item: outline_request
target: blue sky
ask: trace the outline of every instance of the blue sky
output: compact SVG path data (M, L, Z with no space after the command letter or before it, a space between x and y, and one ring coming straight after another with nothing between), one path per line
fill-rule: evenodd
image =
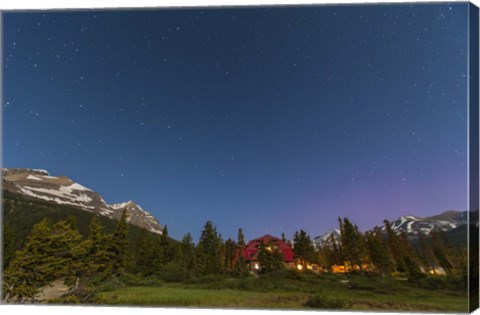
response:
M465 210L467 199L467 3L443 4L323 6L222 9L18 12L4 14L3 167L27 167L48 169L54 175L65 175L98 192L110 203L133 200L156 216L162 224L167 224L171 235L177 238L190 231L197 238L206 220L212 220L224 237L234 237L241 226L248 239L267 234L292 236L295 230L303 229L315 237L337 226L337 216L347 216L363 230L387 220L409 214L425 216L452 209Z

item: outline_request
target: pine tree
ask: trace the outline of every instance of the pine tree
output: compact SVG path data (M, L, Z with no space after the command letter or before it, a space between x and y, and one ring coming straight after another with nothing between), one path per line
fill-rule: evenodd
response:
M435 268L438 264L438 261L435 256L432 246L431 242L429 242L423 233L419 233L418 237L419 247L419 254L418 254L422 262L424 267L428 270L430 270L434 275L436 272Z
M265 244L262 242L259 249L258 254L258 260L261 267L261 272L266 273L281 269L283 268L283 256L281 252L273 247L271 243Z
M415 282L425 277L425 276L421 271L417 263L413 260L412 260L410 256L405 256L404 259L408 280L408 281L413 282Z
M343 224L340 218L341 242L341 246L342 258L346 267L350 266L355 265L359 267L361 271L363 271L362 264L366 256L365 253L365 248L363 238L359 231L358 232L358 227L353 225L347 218L343 218Z
M238 231L238 235L237 242L235 245L235 251L233 265L233 269L232 271L234 275L242 276L248 274L248 269L243 255L243 251L245 246L245 241L242 229L240 228Z
M111 255L108 251L108 243L110 240L105 233L104 228L100 222L99 218L96 216L94 216L91 221L89 228L89 235L87 241L91 242L90 243L90 248L88 249L89 273L94 274L103 272L107 270L109 263Z
M9 226L4 224L3 227L3 249L2 270L5 270L6 267L7 269L8 263L13 256L14 254L14 245L15 233L13 228Z
M222 272L221 249L221 245L222 241L216 230L216 228L210 220L205 225L200 237L199 243L198 247L204 264L203 274L213 274Z
M25 245L22 249L16 252L8 267L4 273L4 287L5 301L15 301L19 302L26 301L35 301L35 295L39 292L40 288L47 285L57 279L71 276L74 271L74 254L72 249L76 247L81 238L80 233L64 221L59 221L52 228L48 220L44 220L34 225Z
M368 248L370 259L372 263L383 276L390 276L392 269L392 264L389 257L387 249L383 242L380 230L377 229L372 232L372 231L366 233L366 243Z
M152 238L149 233L146 229L142 229L138 237L135 242L134 255L134 266L133 270L135 273L139 273L143 275L149 275L151 269L150 265L152 264L153 246Z
M110 242L111 262L111 270L113 275L119 275L124 272L127 255L128 237L127 239L128 229L127 216L127 212L126 208L125 208L113 234Z
M169 263L173 260L173 249L171 245L171 243L169 239L169 234L167 225L165 225L162 231L162 233L160 237L160 242L159 244L162 255L161 254L162 259L161 261L162 265L165 265Z
M182 253L184 258L184 262L183 262L189 274L189 278L193 278L196 276L197 268L197 258L195 246L193 243L193 239L190 233L187 233L183 238L181 243Z
M406 268L404 260L404 253L403 253L399 238L392 229L388 220L384 220L385 227L387 234L388 246L392 259L394 263L394 267L397 272L405 272Z
M293 240L294 244L294 251L295 257L302 266L306 268L307 262L312 263L315 259L315 251L312 240L311 240L309 235L302 229L300 232L295 232Z
M103 272L107 276L109 276L111 272L110 266L112 254L109 251L109 239L105 233L103 228L97 216L94 216L90 222L88 238L72 248L72 253L73 257L72 264L74 272L68 280L72 281L75 280L74 291L83 282L88 280L92 276Z
M443 233L434 229L430 234L432 238L432 245L434 254L440 265L446 272L451 273L454 266L453 260L449 252L452 251L448 248L449 244Z
M343 264L342 257L341 248L335 239L334 235L332 233L328 239L329 245L330 246L331 246L331 257L332 264L341 265Z
M241 247L245 245L245 240L244 236L243 231L240 227L238 230L237 246Z
M230 238L225 241L224 246L224 270L228 273L229 273L233 272L237 249L236 242L231 239Z

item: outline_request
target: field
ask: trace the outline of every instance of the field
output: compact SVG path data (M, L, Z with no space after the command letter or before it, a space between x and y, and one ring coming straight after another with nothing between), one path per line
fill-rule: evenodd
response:
M465 312L467 303L465 290L457 290L451 286L446 279L436 278L426 279L421 283L415 285L403 280L383 279L378 277L352 276L348 278L343 275L326 274L322 275L297 275L286 279L284 274L272 274L257 278L252 277L246 278L211 277L194 281L179 283L158 283L154 286L144 286L138 285L133 281L121 288L108 288L108 285L95 296L95 304L119 305L137 305L175 307L173 306L207 308L205 307L256 309L338 309L371 310L426 311L449 312Z

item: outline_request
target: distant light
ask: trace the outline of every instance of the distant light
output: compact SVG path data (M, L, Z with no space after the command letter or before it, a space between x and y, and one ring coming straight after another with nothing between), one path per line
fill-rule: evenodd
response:
M300 264L298 264L297 267L298 270L302 270L303 268L304 267Z

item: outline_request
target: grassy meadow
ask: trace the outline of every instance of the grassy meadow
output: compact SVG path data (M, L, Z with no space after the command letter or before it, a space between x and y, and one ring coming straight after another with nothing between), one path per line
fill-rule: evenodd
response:
M467 292L459 289L446 278L430 277L417 284L413 284L401 279L360 276L361 275L349 276L334 274L301 274L290 272L277 272L259 277L234 278L225 276L212 276L184 282L156 282L147 286L144 279L138 281L131 276L120 283L107 283L100 287L93 300L95 304L106 305L124 305L205 308L209 307L228 308L255 309L337 309L363 310L448 312L466 312Z

